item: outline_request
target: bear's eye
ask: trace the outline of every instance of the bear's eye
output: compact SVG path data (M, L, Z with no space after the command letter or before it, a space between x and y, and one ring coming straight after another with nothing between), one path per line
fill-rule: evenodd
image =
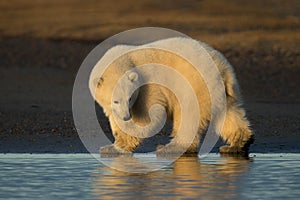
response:
M130 96L129 101L130 102L131 102L132 98Z
M113 101L114 104L119 104L119 101Z

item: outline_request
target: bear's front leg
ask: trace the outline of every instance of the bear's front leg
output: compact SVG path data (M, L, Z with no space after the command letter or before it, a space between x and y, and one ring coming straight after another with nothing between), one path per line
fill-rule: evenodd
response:
M139 145L141 141L141 139L130 135L124 132L118 127L113 118L110 118L110 123L113 135L115 140L113 145L111 145L105 146L100 149L100 153L103 154L129 154L135 151L135 150Z

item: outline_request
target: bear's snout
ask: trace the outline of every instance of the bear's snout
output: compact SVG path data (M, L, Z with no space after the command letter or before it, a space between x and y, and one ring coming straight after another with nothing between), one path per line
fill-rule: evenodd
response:
M129 121L131 118L131 114L130 114L127 116L123 117L124 122L125 121Z

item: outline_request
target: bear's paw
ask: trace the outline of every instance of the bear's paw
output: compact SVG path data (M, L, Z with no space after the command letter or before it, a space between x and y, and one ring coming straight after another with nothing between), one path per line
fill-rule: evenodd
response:
M219 148L221 154L225 154L238 155L243 155L247 156L248 154L248 148L244 148L236 146L230 146L224 145L226 146L221 146L220 149Z
M159 145L157 148L157 155L161 156L168 155L168 154L171 155L171 154L175 155L179 155L179 156L185 153L188 148L182 145L181 145L174 143L170 143L164 146L165 145Z
M120 149L116 147L114 146L116 145L109 145L101 147L99 151L101 155L102 154L131 154L131 152L128 152Z

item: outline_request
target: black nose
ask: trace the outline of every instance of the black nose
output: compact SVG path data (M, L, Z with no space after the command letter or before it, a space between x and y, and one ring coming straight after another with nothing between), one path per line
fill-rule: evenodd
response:
M131 115L128 116L122 118L124 119L122 120L127 121L131 119Z

